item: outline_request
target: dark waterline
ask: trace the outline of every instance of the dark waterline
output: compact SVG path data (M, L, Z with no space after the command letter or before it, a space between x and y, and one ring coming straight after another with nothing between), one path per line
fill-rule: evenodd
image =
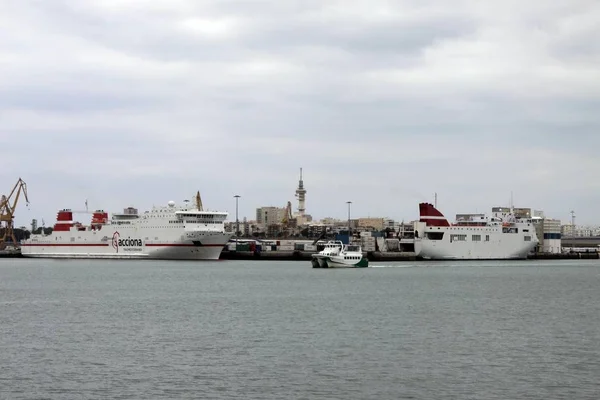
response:
M0 264L0 398L13 399L179 399L183 398L238 399L598 399L600 392L600 264L597 260L492 262L372 263L375 268L334 270L311 269L309 262L193 262L1 259Z

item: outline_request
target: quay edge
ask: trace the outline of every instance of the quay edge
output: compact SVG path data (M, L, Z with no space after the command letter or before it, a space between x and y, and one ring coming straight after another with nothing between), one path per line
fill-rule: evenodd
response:
M312 256L315 252L305 251L267 251L263 252L241 251L229 251L225 250L221 254L220 260L249 260L272 261L303 261L310 260ZM377 252L366 252L365 254L369 261L381 262L382 261L396 262L411 261L425 261L413 252ZM596 252L592 252L586 253L584 252L576 253L538 253L529 255L527 258L531 260L554 260L577 259L600 259L600 253Z
M315 252L309 251L267 251L263 252L241 251L232 251L224 250L221 254L220 259L225 260L250 260L273 261L291 261L295 260L302 261L310 260L312 256ZM600 253L596 252L571 252L567 253L537 253L528 255L528 259L535 260L555 260L578 259L600 259ZM366 252L365 254L369 261L388 261L392 262L401 261L420 261L424 260L413 252L377 252ZM0 250L0 258L22 258L23 256L19 250Z
M222 251L220 259L226 260L250 260L273 261L288 261L297 260L302 261L311 260L312 256L315 252L294 250L296 251L268 251L262 252L240 251ZM418 259L414 252L391 252L387 253L377 252L363 252L369 261L414 261Z
M570 259L600 259L600 253L596 252L570 252L568 253L536 253L528 256L528 259L543 260Z
M0 250L0 258L19 258L23 257L21 253L20 249L16 249L18 250Z

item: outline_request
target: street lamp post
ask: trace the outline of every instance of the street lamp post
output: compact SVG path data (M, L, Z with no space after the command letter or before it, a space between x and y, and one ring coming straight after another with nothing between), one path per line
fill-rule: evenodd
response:
M239 226L238 209L238 201L241 196L236 194L234 197L236 200L236 230L235 235L238 236L239 236Z
M348 234L350 239L351 231L351 213L350 215L351 206L352 202L350 201L345 202L348 204Z
M571 241L572 245L571 248L571 252L573 252L574 251L573 246L574 246L575 230L575 211L572 210L571 213Z

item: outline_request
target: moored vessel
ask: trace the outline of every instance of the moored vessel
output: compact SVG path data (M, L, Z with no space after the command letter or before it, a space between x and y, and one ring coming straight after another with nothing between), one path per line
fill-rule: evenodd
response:
M111 217L103 210L93 211L90 225L85 225L73 219L75 212L70 209L59 210L52 234L47 235L41 234L33 235L28 239L21 242L21 254L26 257L55 258L105 258L130 259L217 260L233 233L225 232L224 223L229 213L225 212L203 210L199 192L196 196L196 205L188 201L178 206L172 200L165 206L154 207L150 210L140 214L136 208L128 207L121 213L113 213Z
M458 216L455 223L451 224L432 204L426 203L419 204L420 220L415 225L415 254L425 259L439 260L466 259L526 259L529 253L534 250L539 242L533 220L529 218L518 218L511 209L501 209L489 217L484 214L466 214Z

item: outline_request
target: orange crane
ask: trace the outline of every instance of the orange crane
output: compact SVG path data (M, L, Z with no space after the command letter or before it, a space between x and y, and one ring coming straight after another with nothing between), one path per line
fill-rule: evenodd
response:
M286 229L290 223L291 223L293 218L292 213L292 207L291 202L288 201L287 206L283 209L285 209L285 213L283 217L281 222L284 226Z
M2 195L0 198L0 235L0 249L6 248L6 240L10 237L14 246L19 247L13 231L14 215L21 193L24 195L27 205L29 205L29 200L28 200L26 184L20 177L8 196Z
M288 201L287 206L284 208L285 212L283 217L281 221L283 232L285 236L289 235L291 230L297 226L297 221L295 217L293 216L292 211L292 206L291 202Z

